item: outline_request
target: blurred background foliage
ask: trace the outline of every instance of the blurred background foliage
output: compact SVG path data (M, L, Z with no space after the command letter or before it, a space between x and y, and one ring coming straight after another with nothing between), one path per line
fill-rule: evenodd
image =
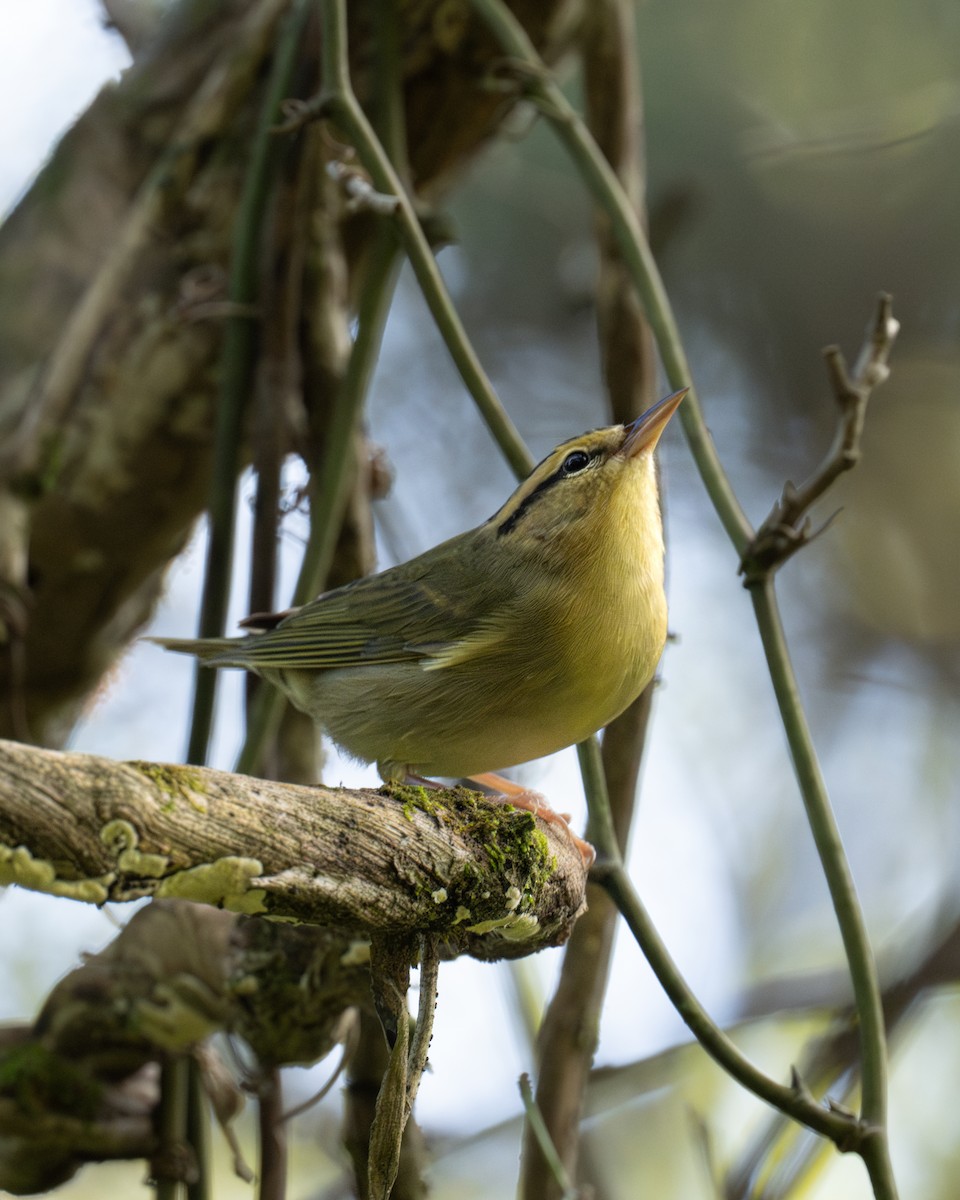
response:
M799 481L816 465L831 439L835 410L819 350L834 341L853 359L879 289L891 291L903 329L886 383L868 410L862 463L824 499L821 521L840 511L825 533L783 570L779 591L809 713L886 984L908 974L960 918L960 704L960 233L960 9L950 0L879 0L787 5L761 0L646 0L636 11L643 80L652 232L720 456L752 520L762 520L787 477ZM721 1022L756 1017L740 1034L747 1050L780 1079L848 996L838 935L792 777L738 566L675 429L663 449L673 635L662 666L631 863L640 890L689 978ZM550 131L523 110L449 199L459 241L439 257L470 334L507 407L537 455L574 431L605 421L591 298L595 266L590 204ZM601 1196L711 1197L771 1118L693 1048L670 1050L686 1036L631 944L620 938L591 1104L587 1172ZM377 508L382 566L490 515L512 479L463 391L411 280L404 275L374 386L367 427L395 469L394 490ZM435 1149L435 1196L508 1195L514 1187L519 1130L515 1076L532 1062L517 999L518 983L534 1009L549 992L558 958L545 954L520 980L503 969L458 962L442 971L438 1032L419 1113ZM956 977L910 1006L893 1035L891 1142L902 1195L952 1198L960 1162L960 1124L952 1091L960 1060ZM182 755L190 674L185 666L136 647L72 740L77 748L158 759ZM30 1015L44 985L94 936L90 913L71 938L37 933L39 921L62 923L66 902L8 894L0 907L11 985L4 1015ZM335 1102L299 1122L292 1196L324 1195L314 1136L335 1147ZM863 1168L825 1149L795 1195L856 1200L869 1194ZM158 630L181 633L192 627L200 543L174 571ZM582 812L572 755L524 771L557 807ZM222 703L218 766L230 763L238 702ZM62 1194L99 1190L104 1177L91 1170ZM110 1168L126 1194L135 1194L139 1172ZM367 779L352 766L333 764L329 781ZM222 1171L216 1195L249 1194ZM36 967L38 940L52 956L49 969Z

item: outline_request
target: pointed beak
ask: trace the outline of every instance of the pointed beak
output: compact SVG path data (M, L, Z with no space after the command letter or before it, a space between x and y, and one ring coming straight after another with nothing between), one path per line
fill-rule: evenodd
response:
M626 427L626 438L619 452L624 457L633 457L646 449L653 451L667 423L689 390L685 387L660 401Z

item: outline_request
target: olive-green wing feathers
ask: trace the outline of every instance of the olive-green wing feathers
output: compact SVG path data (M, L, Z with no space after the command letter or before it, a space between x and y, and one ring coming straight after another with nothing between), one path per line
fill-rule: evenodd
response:
M462 569L451 573L456 585L451 587L442 570L415 570L417 559L376 576L367 577L323 595L277 622L270 614L251 620L251 625L263 623L265 630L239 639L211 639L205 642L156 639L171 649L195 653L211 666L238 666L253 669L296 669L319 670L418 661L427 669L441 669L466 660L482 650L494 647L502 637L496 613L507 598L488 578L481 588L480 577Z

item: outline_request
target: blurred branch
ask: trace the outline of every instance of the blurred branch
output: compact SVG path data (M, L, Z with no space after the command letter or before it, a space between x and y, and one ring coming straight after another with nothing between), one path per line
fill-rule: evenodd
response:
M205 1077L199 1059L203 1058L207 1064L215 1061L213 1048L206 1046L206 1054L193 1057L188 1061L189 1081L186 1136L196 1158L202 1166L195 1179L188 1183L186 1200L213 1200L211 1162L211 1100L205 1085ZM228 1142L232 1136L232 1130L227 1133ZM235 1142L231 1142L231 1147L235 1149Z
M230 1125L242 1104L242 1094L210 1039L220 1033L241 1037L261 1066L313 1062L326 1055L344 1036L346 1014L354 1005L370 1003L369 967L363 955L349 954L350 938L313 927L245 918L209 906L168 899L141 908L103 951L87 957L52 988L33 1024L5 1030L0 1041L0 1186L17 1194L46 1190L72 1176L86 1160L151 1158L154 1175L168 1194L197 1171L184 1137L183 1066L195 1068L226 1135L235 1152L235 1171L249 1182L252 1177L238 1153ZM156 1065L168 1064L171 1068L158 1089Z
M832 445L821 465L800 488L788 480L780 497L742 555L740 571L748 588L761 583L772 575L794 554L821 531L812 531L808 511L841 474L853 468L860 459L860 444L867 404L874 388L885 381L889 374L887 361L899 329L899 324L892 315L892 301L889 295L881 293L875 316L870 325L853 374L849 373L842 353L837 346L826 347L824 354L838 409L837 428Z
M360 423L367 391L379 350L396 278L397 256L392 236L382 232L377 241L359 305L357 332L342 382L334 398L329 429L310 512L310 532L292 599L293 606L304 604L321 591L332 561L348 495L354 462L353 445ZM254 773L280 717L285 700L278 688L261 687L250 710L244 742L235 769L242 774Z
M256 479L251 540L251 562L247 612L254 613L270 612L276 605L277 546L281 516L281 486L283 465L302 427L303 381L304 369L300 346L300 325L306 305L342 309L339 294L305 298L304 278L311 232L326 214L318 214L315 202L319 171L319 148L307 137L293 169L277 191L272 209L271 270L264 271L261 352L257 373L257 384L250 422L251 462ZM251 677L247 685L260 682Z
M231 258L228 300L235 313L227 318L222 353L209 512L209 535L198 634L201 638L223 634L232 572L238 472L243 421L250 395L259 331L250 312L261 318L255 307L260 288L259 253L269 188L277 166L280 144L272 133L282 101L288 91L305 23L313 0L297 0L280 27L236 218ZM192 720L187 758L196 764L206 761L217 681L216 674L195 668Z
M154 1184L156 1200L178 1200L182 1184L188 1184L195 1179L196 1169L187 1139L187 1113L189 1101L189 1062L182 1054L167 1054L161 1066L158 1118L158 1144L150 1162L149 1175Z
M394 240L388 231L381 231L374 244L373 254L357 313L357 331L341 387L335 397L324 450L324 460L311 504L311 530L292 600L294 606L306 604L321 590L332 563L355 464L353 445L361 423L364 403L377 359L396 281L398 258Z
M535 1140L561 1200L576 1200L580 1194L571 1182L570 1177L534 1098L529 1076L524 1072L519 1078L519 1087L526 1117L526 1128Z
M375 0L374 52L375 56L375 94L373 98L373 125L398 177L406 188L410 186L410 170L408 155L406 113L403 92L402 43L397 0Z
M139 189L121 229L115 232L109 253L71 311L55 347L45 365L30 402L14 436L8 439L0 454L0 474L11 475L34 470L44 449L44 434L60 425L76 392L107 315L123 291L158 226L162 226L162 213L182 194L192 180L191 166L207 139L216 134L230 105L236 102L238 86L248 85L248 72L255 68L264 37L270 37L285 0L263 0L251 7L249 19L197 89L163 153Z
M819 1104L796 1076L793 1086L785 1086L768 1077L743 1055L723 1030L714 1023L692 992L659 936L618 855L612 862L607 855L599 859L593 870L593 877L606 888L622 914L664 990L701 1045L713 1059L748 1090L809 1128L830 1139L841 1150L862 1152L861 1148L873 1135L873 1131L854 1116L836 1112Z
M584 7L579 43L582 60L586 122L598 148L611 167L641 228L646 228L645 196L644 123L639 61L636 52L635 5L629 0L599 0ZM657 365L653 336L606 209L597 205L594 210L599 259L596 305L604 379L613 421L627 423L642 414L656 399Z
M324 89L310 102L288 106L290 117L286 130L319 115L333 120L354 147L375 188L381 195L397 197L395 224L430 311L470 394L474 399L484 419L517 476L526 476L534 462L487 378L457 314L412 203L388 155L357 100L349 81L345 0L326 0L323 6Z
M3 514L6 532L21 518L28 534L29 567L0 601L7 610L23 589L27 620L18 626L13 662L0 661L0 689L15 699L15 718L0 706L0 731L15 729L54 745L65 739L82 703L157 603L164 567L182 546L208 498L214 367L222 340L219 320L194 321L182 302L197 275L219 276L241 172L237 144L248 136L249 103L288 0L262 0L242 6L226 2L189 29L172 12L159 43L99 96L59 143L45 169L0 228L0 449L2 486L13 488L20 512Z
M164 10L162 0L99 0L108 26L119 34L133 55L145 47L155 37L163 19Z
M288 1158L286 1122L283 1111L283 1076L276 1066L260 1073L255 1090L258 1108L258 1139L260 1158L257 1182L257 1200L284 1200L287 1195Z

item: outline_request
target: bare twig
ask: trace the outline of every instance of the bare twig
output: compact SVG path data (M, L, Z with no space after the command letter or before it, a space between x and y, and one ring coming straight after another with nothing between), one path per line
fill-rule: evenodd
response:
M886 380L889 373L887 362L899 329L899 322L892 316L892 300L888 294L881 295L852 376L838 346L827 347L824 351L828 373L838 408L837 427L832 445L821 464L805 483L798 487L788 480L781 495L742 555L740 569L746 587L751 587L772 576L783 564L823 529L813 530L807 513L842 473L854 468L860 457L860 444L867 404L874 388Z
M399 207L399 201L396 196L381 193L376 191L364 173L356 167L339 160L331 160L327 166L328 173L342 188L347 198L346 211L350 212L367 211L383 216L393 216Z

